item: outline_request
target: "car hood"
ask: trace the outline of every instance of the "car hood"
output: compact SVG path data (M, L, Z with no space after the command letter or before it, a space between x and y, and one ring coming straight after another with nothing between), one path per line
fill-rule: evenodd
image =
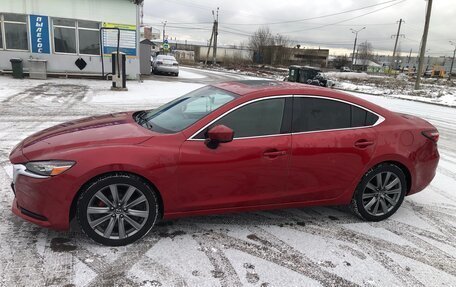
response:
M42 154L67 149L80 148L92 146L107 145L128 145L141 143L155 135L155 133L137 124L132 117L133 111L126 113L119 113L85 118L60 124L41 131L30 136L23 141L20 145L22 147L23 155L30 160Z

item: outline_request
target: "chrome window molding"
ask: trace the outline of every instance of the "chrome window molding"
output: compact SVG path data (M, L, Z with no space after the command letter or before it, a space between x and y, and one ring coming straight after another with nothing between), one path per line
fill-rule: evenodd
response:
M189 141L203 141L206 139L194 139L195 136L221 118L230 113L248 104L259 101L264 100L277 98L300 97L311 98L315 98L336 101L344 103L355 106L373 114L378 116L378 120L372 125L366 126L343 128L309 131L290 133L277 134L256 136L233 138L233 140L237 140L259 138L272 137L292 135L298 135L302 134L315 133L337 131L351 130L360 129L364 129L374 127L380 124L385 121L385 118L381 115L369 109L354 103L339 99L322 96L308 95L282 95L280 96L273 96L256 99L251 100L229 110L210 122L200 129L187 139Z

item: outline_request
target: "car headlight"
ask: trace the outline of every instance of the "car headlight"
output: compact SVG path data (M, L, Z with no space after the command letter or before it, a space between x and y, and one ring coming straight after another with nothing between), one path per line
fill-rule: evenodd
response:
M44 176L54 176L62 173L71 168L75 163L74 161L37 161L33 162L30 162L26 164L25 165L27 170L33 173Z

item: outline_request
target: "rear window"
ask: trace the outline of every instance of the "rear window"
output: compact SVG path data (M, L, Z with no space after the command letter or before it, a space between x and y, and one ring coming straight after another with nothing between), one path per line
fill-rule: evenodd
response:
M158 58L156 59L167 60L171 60L176 61L175 57L171 56L164 55L160 55L156 57Z

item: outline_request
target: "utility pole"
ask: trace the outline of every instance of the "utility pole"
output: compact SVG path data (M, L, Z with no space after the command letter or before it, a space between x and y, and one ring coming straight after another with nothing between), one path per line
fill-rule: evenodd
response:
M428 1L426 14L425 25L423 35L421 42L420 55L418 68L417 72L417 76L415 84L415 90L419 90L420 88L421 75L424 62L425 53L426 49L426 45L429 28L431 12L432 8L432 0L426 0Z
M400 34L401 25L403 21L404 20L400 19L399 22L397 34L392 36L396 38L393 52L392 60L394 61L396 61L395 57L398 41L398 40L400 36L405 36ZM394 67L396 70L397 66L397 63L395 62L394 63Z
M359 47L357 47L356 52L355 60L354 63L356 64L358 57L359 51Z
M217 50L217 46L218 28L218 23L219 7L217 7L216 16L214 20L214 39L213 56L213 63L215 66L216 62ZM213 13L214 15L214 10Z
M163 23L163 38L162 42L164 43L165 39L165 31L167 22L166 19Z
M207 53L205 63L206 66L208 61L208 60L210 52L210 50L212 45L213 35L214 37L215 26L213 26L211 36L209 41Z
M456 42L452 41L450 41L450 44L455 47L453 54L453 56L450 69L449 71L449 75L448 79L450 82L451 78L451 75L453 68L456 52Z
M355 57L355 52L357 41L358 33L366 28L367 27L364 27L358 30L355 30L351 28L350 30L355 34L355 38L354 43L352 57L352 63L351 68L353 69Z

